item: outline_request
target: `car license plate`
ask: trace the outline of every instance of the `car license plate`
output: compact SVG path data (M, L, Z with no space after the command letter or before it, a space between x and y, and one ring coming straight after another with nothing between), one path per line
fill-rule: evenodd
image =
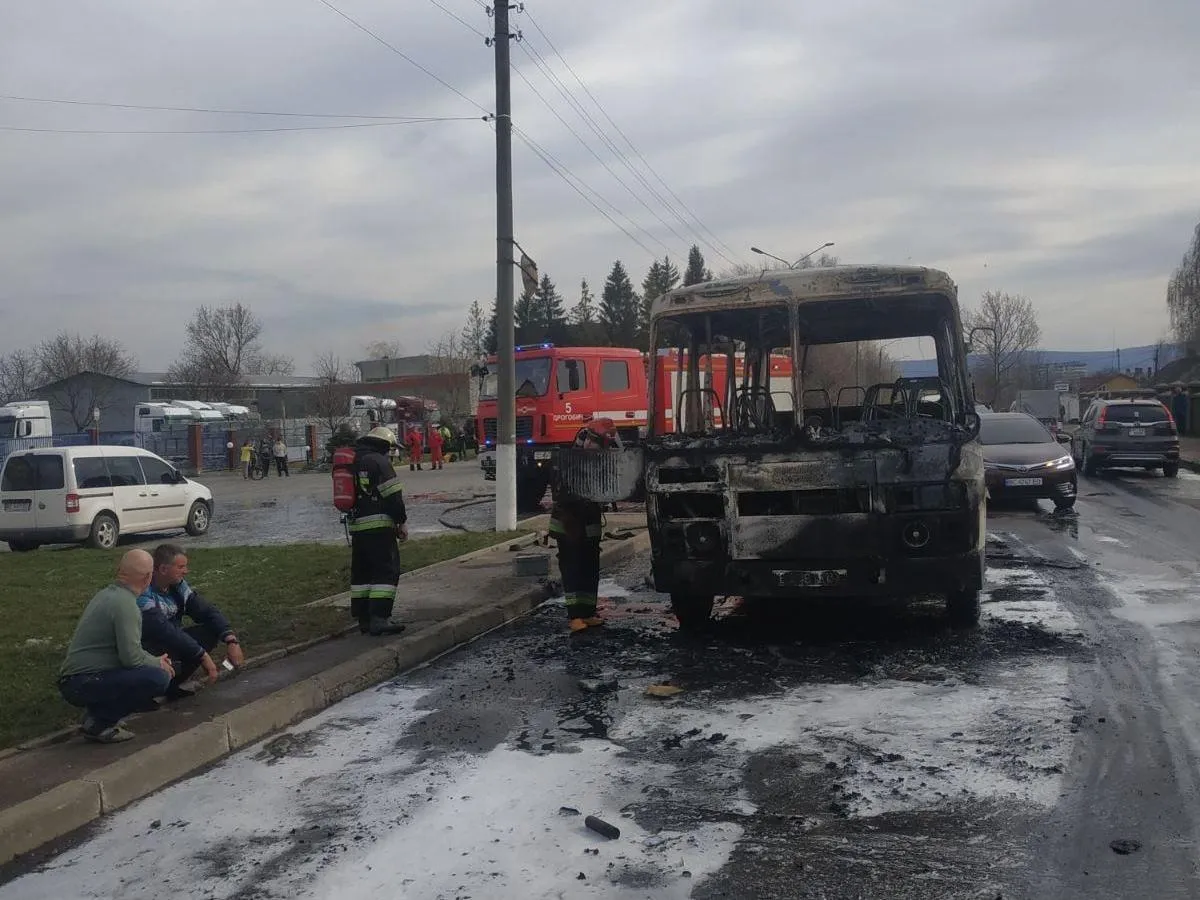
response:
M7 500L3 501L3 510L11 512L22 512L31 510L31 500L27 499L16 499L14 500Z
M1005 485L1009 487L1016 487L1039 486L1043 484L1043 479L1040 477L1027 477L1023 478L1011 478L1005 480Z
M1141 437L1145 436L1146 432L1145 428L1130 428L1128 433L1130 437Z
M776 570L775 574L781 587L797 587L816 588L834 586L844 581L847 575L847 569L832 569L828 570Z
M551 458L551 451L535 451L533 455L535 460L547 460Z

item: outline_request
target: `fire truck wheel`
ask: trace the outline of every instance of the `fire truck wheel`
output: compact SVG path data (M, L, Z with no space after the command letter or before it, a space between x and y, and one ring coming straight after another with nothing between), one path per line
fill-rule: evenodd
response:
M677 592L672 592L671 597L672 611L678 619L681 630L692 632L703 630L710 622L714 601L713 595L709 595Z

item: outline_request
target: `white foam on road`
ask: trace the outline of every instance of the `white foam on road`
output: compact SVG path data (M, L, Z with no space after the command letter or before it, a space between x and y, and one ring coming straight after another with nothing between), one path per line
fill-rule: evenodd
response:
M728 861L744 832L737 820L757 811L746 775L751 759L777 753L836 786L840 812L817 803L813 818L840 815L868 818L894 812L927 810L964 800L1051 806L1057 801L1066 754L1066 662L1048 653L993 668L985 685L968 684L930 666L927 681L896 681L880 670L876 681L798 687L776 695L726 700L697 691L664 703L642 696L648 681L622 684L624 707L604 739L588 738L537 757L504 741L486 753L436 752L426 761L405 737L430 711L428 691L399 682L353 698L278 737L234 755L205 774L186 780L101 821L96 836L32 874L0 888L0 900L56 898L234 898L252 892L256 898L376 898L530 900L557 898L684 898ZM1042 592L1028 610L1013 604L987 604L987 616L1000 621L1040 613L1043 628L1072 623L1039 573L1030 568L989 571L989 588L1011 586ZM651 834L625 815L672 805L688 810L688 827ZM607 841L582 826L586 814L596 814L623 830L619 841ZM563 805L579 809L580 816L561 815Z

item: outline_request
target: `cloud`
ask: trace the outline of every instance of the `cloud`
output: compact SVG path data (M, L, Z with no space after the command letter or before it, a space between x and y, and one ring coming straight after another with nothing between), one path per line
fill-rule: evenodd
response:
M518 75L513 82L515 124L604 198L595 201L653 252L681 259L697 239L714 270L747 256L750 243L795 257L830 239L843 260L940 265L957 280L965 305L989 287L1026 293L1038 308L1047 346L1079 348L1150 342L1165 328L1164 286L1200 215L1194 148L1199 145L1200 6L1188 0L1161 0L1134 14L1114 0L990 0L986 5L934 0L917 6L872 0L817 5L761 0L751 7L708 0L615 1L601 5L530 4L512 60L558 115ZM289 133L206 135L83 135L0 132L0 308L6 323L0 351L35 342L64 327L121 337L150 369L165 367L197 305L245 301L264 319L268 349L293 355L301 368L326 349L354 358L368 339L393 336L414 353L460 322L473 299L488 303L495 293L494 134L476 109L314 0L186 0L164 5L124 0L42 0L0 13L0 91L19 95L148 104L350 114L462 116L466 121ZM597 289L618 257L639 282L651 256L592 208L518 140L513 144L517 237L572 301L583 276ZM493 104L492 56L479 37L429 3L335 0L339 6L486 108ZM121 110L0 100L0 125L36 128L155 130L346 124L331 120ZM575 113L538 66L547 64L596 119L591 126ZM484 33L492 22L472 0L440 1ZM601 100L620 133L595 109L544 35ZM669 183L672 194L644 168L640 155Z

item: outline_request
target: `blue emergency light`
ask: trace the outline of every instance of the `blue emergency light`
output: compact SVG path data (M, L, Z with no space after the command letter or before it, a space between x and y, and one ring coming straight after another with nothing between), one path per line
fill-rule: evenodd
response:
M514 352L519 352L527 350L540 349L553 349L555 345L551 343L542 343L537 345L517 346L514 348Z

